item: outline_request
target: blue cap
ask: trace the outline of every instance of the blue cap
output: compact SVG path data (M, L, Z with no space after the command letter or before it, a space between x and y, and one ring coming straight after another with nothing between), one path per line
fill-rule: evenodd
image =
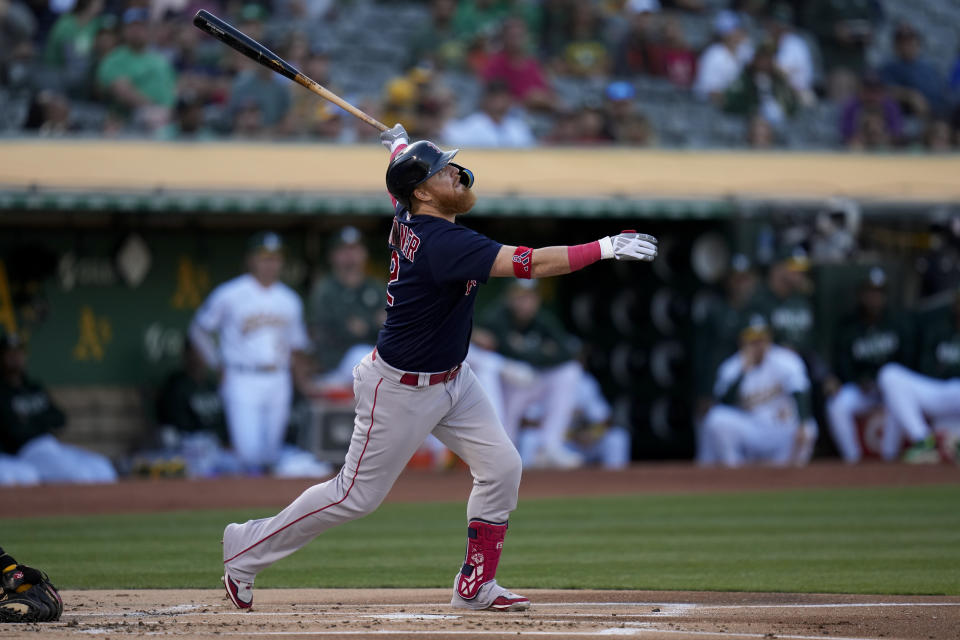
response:
M630 100L634 98L636 94L635 89L632 84L626 81L616 81L610 83L606 88L606 95L609 100Z
M728 10L724 10L717 13L714 19L714 31L721 36L725 36L736 29L741 28L741 20L739 16L736 12Z
M126 9L122 15L122 20L123 24L129 24L135 22L147 22L149 19L149 13L146 9L139 7L133 7Z

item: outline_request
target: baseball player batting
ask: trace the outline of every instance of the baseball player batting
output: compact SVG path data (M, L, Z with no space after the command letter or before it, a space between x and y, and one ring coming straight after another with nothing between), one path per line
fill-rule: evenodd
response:
M392 153L385 180L396 209L389 238L390 266L386 294L386 320L374 349L354 369L355 426L342 471L329 481L313 486L273 517L226 525L223 536L224 585L229 599L241 610L252 607L254 577L276 561L296 551L329 528L369 514L378 507L420 444L432 433L469 465L474 481L467 506L467 542L464 562L455 577L451 605L459 609L517 611L528 609L530 600L504 588L495 581L510 512L516 507L522 462L470 367L465 365L478 286L492 277L537 278L571 273L602 259L652 261L657 253L657 239L630 231L582 245L538 248L505 246L457 223L457 217L470 211L476 200L471 171L451 161L459 150L443 151L427 140L409 144L405 130L399 124L381 133L381 141Z

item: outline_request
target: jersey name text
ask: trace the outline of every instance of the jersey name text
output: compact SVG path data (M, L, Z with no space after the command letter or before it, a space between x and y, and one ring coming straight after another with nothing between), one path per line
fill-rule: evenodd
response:
M417 251L420 245L420 239L411 229L394 218L390 236L390 243L398 249L408 261L413 262Z

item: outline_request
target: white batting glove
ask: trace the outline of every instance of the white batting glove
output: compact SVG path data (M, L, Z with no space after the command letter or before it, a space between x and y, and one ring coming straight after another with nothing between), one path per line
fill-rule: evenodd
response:
M618 260L639 261L653 261L657 254L657 239L652 236L631 231L625 231L617 235L605 237L599 241L601 249L601 259L607 259L614 258Z
M384 131L380 134L380 142L392 153L399 145L405 145L409 143L409 137L403 126L398 123L391 128Z

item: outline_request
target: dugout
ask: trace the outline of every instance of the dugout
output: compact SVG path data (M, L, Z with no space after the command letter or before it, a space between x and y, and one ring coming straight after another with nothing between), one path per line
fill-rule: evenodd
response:
M50 386L72 418L64 437L118 457L150 426L149 390L176 364L189 318L212 287L241 271L244 240L254 229L273 228L283 233L291 249L284 279L301 292L325 265L326 240L345 223L360 227L370 241L387 235L391 210L382 184L385 156L378 146L187 144L7 141L0 148L0 324L30 335L31 372ZM767 235L811 224L835 195L855 201L862 215L860 262L816 266L815 305L823 330L817 337L828 345L832 320L847 311L849 286L872 264L885 264L903 305L923 297L916 262L934 248L933 225L957 213L960 206L960 158L952 156L875 155L554 149L529 151L464 151L459 158L476 173L480 202L469 225L505 243L542 245L583 242L632 226L661 237L661 257L650 267L604 263L544 286L547 299L588 346L587 366L598 376L621 421L634 429L635 459L687 458L692 455L691 405L700 373L692 327L699 309L716 295L730 251L757 251ZM371 264L385 273L386 250L371 242ZM489 304L502 282L483 289L478 305Z

